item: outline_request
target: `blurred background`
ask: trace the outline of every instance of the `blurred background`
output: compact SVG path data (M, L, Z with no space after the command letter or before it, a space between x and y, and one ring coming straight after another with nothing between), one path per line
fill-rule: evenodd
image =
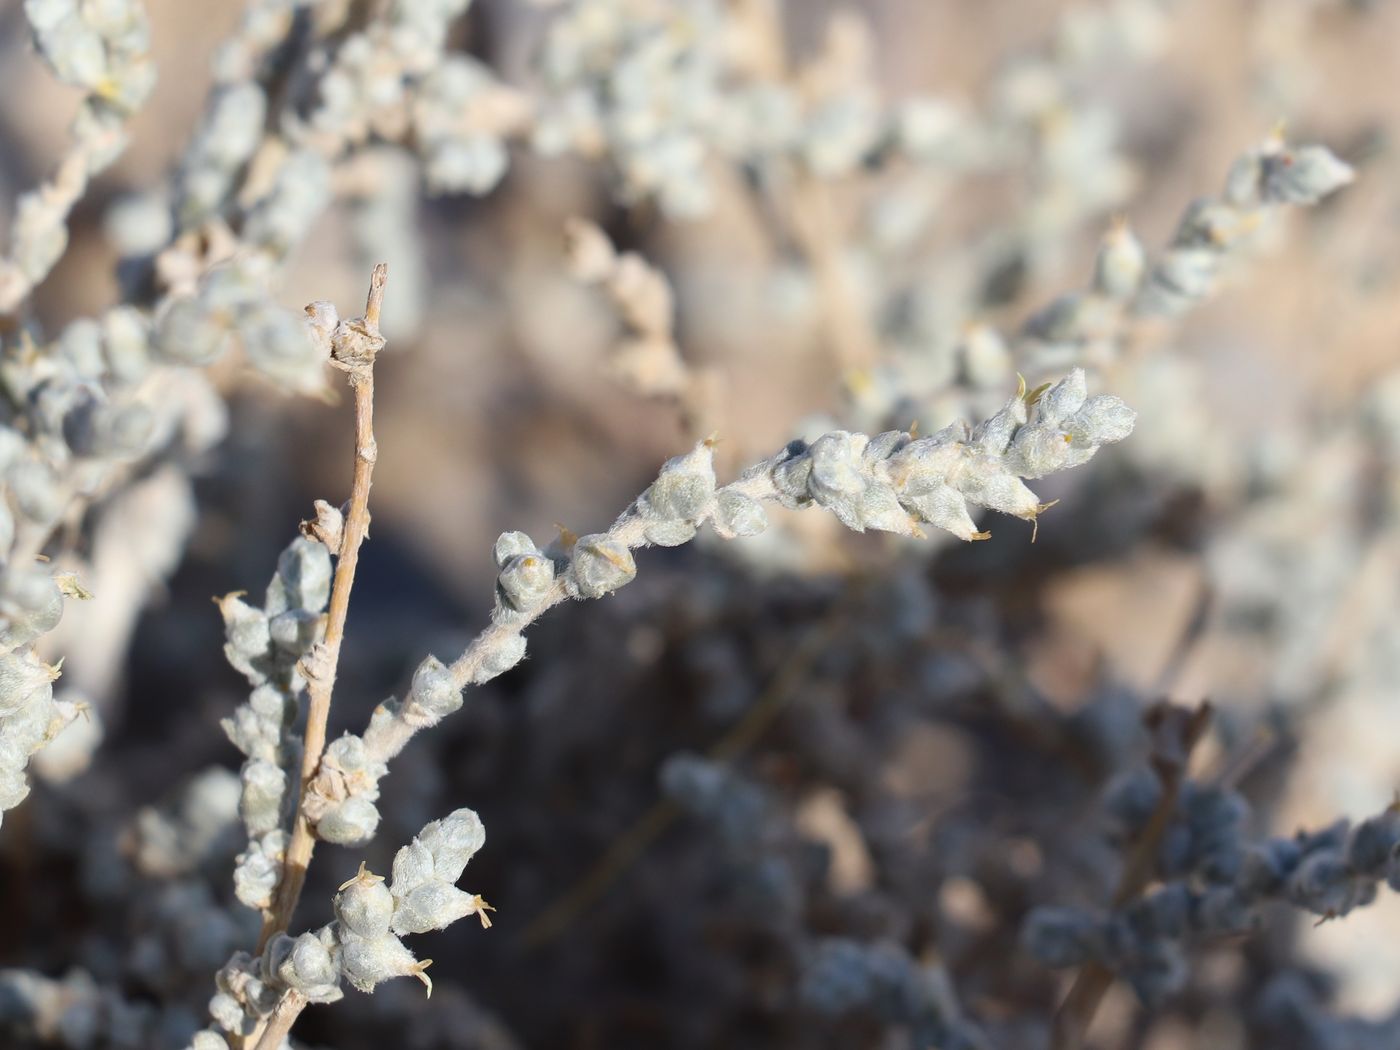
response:
M1138 409L1139 433L1037 493L1063 501L1037 523L992 519L986 544L851 534L819 511L777 511L764 538L639 552L637 582L606 600L557 608L530 632L530 657L399 757L385 782L384 823L366 858L377 871L425 821L465 805L481 813L488 840L461 883L498 908L489 932L467 922L414 943L434 963L431 1001L410 981L305 1014L296 1037L326 1047L892 1047L933 1044L869 1017L827 1022L796 990L810 938L890 939L945 971L964 1010L990 1027L994 1046L1044 1046L1027 1018L1048 1016L1069 982L1024 956L1016 932L1033 904L1106 902L1118 861L1095 803L1103 784L1146 754L1137 715L1156 699L1212 702L1216 720L1196 759L1208 771L1246 754L1252 832L1281 834L1381 811L1400 783L1397 513L1400 508L1400 260L1394 4L1318 0L733 2L697 25L696 49L774 19L782 69L882 107L922 101L927 153L874 146L829 176L785 175L707 155L703 213L626 192L608 156L511 139L505 176L484 195L433 192L412 153L371 141L337 169L333 200L286 259L273 294L287 308L326 298L353 315L375 261L390 262L375 412L379 459L330 731L356 730L429 651L450 660L488 620L497 534L603 530L671 456L714 432L722 480L793 439L831 428L937 427L1012 395L1016 368L997 370L989 398L941 399L939 377L967 384L969 332L1015 331L1045 303L1087 285L1104 232L1125 220L1154 258L1193 199L1219 193L1230 165L1283 121L1289 141L1325 143L1358 171L1355 183L1313 208L1281 212L1201 304L1179 318L1129 326L1090 383ZM223 626L210 596L261 589L314 498L339 503L349 491L352 415L336 376L319 396L291 395L231 358L209 372L230 410L226 437L196 460L187 539L166 572L124 577L125 548L81 547L95 601L71 608L44 650L97 711L106 735L86 766L46 777L0 831L0 963L58 976L77 965L136 1002L179 1002L196 1017L247 917L211 933L190 915L232 904L228 876L242 833L235 816L199 862L204 896L164 892L149 836L240 758L217 727L247 691L222 658ZM1260 998L1280 973L1302 974L1329 1010L1379 1020L1400 1009L1400 905L1383 890L1377 905L1336 922L1272 913L1258 935L1202 949L1185 990L1148 1010L1121 984L1102 1006L1091 1045L1167 1047L1322 1046L1272 1032ZM242 4L148 0L156 89L130 125L130 145L73 210L68 251L34 296L28 323L49 334L122 301L145 279L119 228L179 164L205 108L216 48L240 26ZM19 0L0 2L0 213L57 165L78 93L54 80L34 53ZM547 96L555 25L590 5L477 0L447 40L524 94ZM662 273L675 295L672 331L639 333L602 286L579 278L576 219L586 219ZM710 810L663 786L676 754L711 755L736 782ZM315 927L365 852L321 847L295 928ZM830 117L835 140L877 118L855 101ZM115 537L162 532L131 505Z

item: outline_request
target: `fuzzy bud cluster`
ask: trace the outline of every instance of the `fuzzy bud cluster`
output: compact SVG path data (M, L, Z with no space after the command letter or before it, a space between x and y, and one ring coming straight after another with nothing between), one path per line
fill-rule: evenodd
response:
M1229 172L1222 196L1195 201L1183 215L1169 249L1154 263L1134 306L1142 314L1179 315L1211 293L1221 271L1271 212L1283 205L1311 206L1353 181L1354 170L1320 145L1291 147L1275 134L1237 160Z
M876 530L921 537L921 524L932 524L967 540L986 538L971 519L972 508L987 508L1033 521L1045 508L1023 482L1083 464L1104 444L1120 441L1132 431L1136 413L1113 395L1088 396L1084 373L1077 369L1059 383L1028 393L1023 386L999 411L973 428L959 421L924 439L895 430L874 436L835 430L810 443L795 441L724 486L716 487L711 440L664 463L656 479L605 532L576 536L567 532L545 551L521 531L501 534L492 550L498 573L492 622L451 666L430 657L417 669L409 697L379 704L363 734L333 744L318 776L309 784L304 809L322 836L347 845L366 841L377 823L378 782L391 759L420 731L460 707L463 687L487 682L518 664L526 653L525 627L565 599L600 599L631 582L637 571L633 550L648 545L671 546L688 542L707 521L723 539L756 535L766 528L765 500L794 508L824 506L855 531ZM325 825L326 816L353 801L353 818Z
M431 994L432 984L426 973L431 960L418 960L400 938L405 935L440 930L466 915L477 915L484 927L489 927L489 905L479 896L467 893L454 886L469 860L484 845L485 831L475 812L461 808L445 818L428 823L411 842L396 853L390 884L361 865L358 873L340 887L334 902L335 921L313 932L273 937L259 958L238 951L217 975L217 992L210 1002L210 1014L217 1026L197 1035L193 1047L217 1050L253 1033L289 994L311 1003L331 1003L343 997L342 981L366 994L393 977L412 976L422 981Z
M1343 820L1318 832L1250 840L1245 832L1249 809L1243 798L1231 790L1189 782L1183 784L1171 822L1162 836L1155 862L1159 888L1106 916L1068 907L1050 906L1033 909L1022 930L1022 943L1030 954L1049 967L1064 968L1095 961L1127 979L1145 1002L1156 1004L1181 989L1189 976L1188 945L1251 932L1260 925L1262 905L1280 902L1324 918L1337 918L1374 901L1381 882L1400 890L1400 807L1394 806L1356 825ZM1121 776L1110 787L1104 802L1118 834L1130 838L1141 832L1158 804L1160 789L1152 775L1144 771Z
M311 652L322 631L322 614L329 597L332 575L330 554L323 544L307 538L297 538L282 553L261 607L252 605L236 593L219 600L227 640L224 652L231 665L244 674L253 687L248 700L220 723L228 738L246 757L240 773L242 788L239 811L249 837L249 847L239 856L234 885L240 900L251 908L267 907L280 875L280 858L287 842L282 829L292 797L293 771L299 759L300 743L293 734L304 681L298 663Z
M125 122L146 99L155 83L155 69L149 59L149 28L144 8L138 0L92 3L79 0L26 0L23 6L39 51L57 78L86 92L72 127L73 145L56 173L45 185L19 196L11 225L11 246L5 257L0 257L0 314L12 312L37 283L44 279L68 245L67 218L92 177L110 165L126 146Z
M33 642L56 626L63 613L64 592L57 579L38 565L30 569L8 568L0 578L0 814L18 805L30 790L24 772L30 757L81 714L83 705L54 697L54 683L61 673L58 666L46 664L33 650Z

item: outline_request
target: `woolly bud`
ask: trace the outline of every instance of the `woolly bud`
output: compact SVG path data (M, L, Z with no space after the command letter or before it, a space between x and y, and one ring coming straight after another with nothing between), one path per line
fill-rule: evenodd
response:
M1086 380L1084 370L1076 367L1066 376L1043 393L1035 402L1038 420L1053 423L1057 423L1080 408L1084 404L1087 397Z
M187 296L172 303L157 322L154 347L158 356L168 363L178 365L205 366L222 356L229 344L229 330L227 324L198 299Z
M1103 238L1095 260L1093 288L1097 294L1119 301L1127 301L1136 293L1141 284L1145 270L1146 258L1142 244L1125 223L1116 223Z
M359 874L342 885L334 903L336 917L345 929L359 937L370 938L381 937L388 933L394 908L394 900L382 877L373 875L361 864Z
M726 538L754 536L763 532L768 524L766 513L759 502L744 494L726 489L720 489L717 496L715 515L712 520L713 526L720 535Z
M955 489L941 480L916 493L907 493L901 496L901 504L920 520L950 532L959 538L967 541L985 538L985 534L979 532L969 513L966 499Z
M299 536L289 544L280 555L276 574L268 589L266 607L269 616L291 609L309 610L317 613L324 608L329 598L333 574L330 553L322 543Z
M461 687L454 682L449 669L435 657L430 655L422 661L414 673L407 701L414 708L428 715L435 721L447 716L460 708L463 702Z
M327 811L316 823L316 834L319 839L344 846L360 845L372 839L380 821L380 815L373 802L362 796L351 796Z
M260 759L253 759L244 764L241 775L243 788L240 804L240 815L251 836L259 835L276 829L280 823L282 804L286 795L287 783L286 773L274 763Z
M21 768L0 765L0 811L11 809L20 804L27 796L29 792L28 784Z
M480 661L471 678L472 684L483 684L512 668L524 658L527 646L526 639L520 634L506 634L493 639L483 650L480 655Z
M1182 312L1194 302L1208 295L1213 287L1219 264L1215 253L1202 249L1173 249L1164 256L1153 269L1143 293L1142 308L1149 312L1171 315Z
M973 431L970 438L971 443L992 456L1000 456L1005 453L1017 429L1027 422L1027 410L1024 398L1018 396L1011 398L1003 408L977 426Z
M1064 428L1076 446L1096 446L1121 441L1130 435L1135 425L1137 413L1116 396L1104 394L1090 398L1074 414L1064 421Z
M23 516L35 524L50 525L62 515L66 505L66 498L60 487L58 479L53 470L46 464L40 461L27 459L14 463L7 472L7 479L16 507Z
M0 582L0 648L13 649L32 641L56 627L63 614L63 593L56 580L40 567L8 566ZM0 703L0 713L4 704Z
M625 544L605 534L591 534L579 538L575 543L570 568L571 578L581 596L588 598L599 598L623 586L635 577L636 567L631 551Z
M795 509L811 504L812 497L809 486L813 465L807 442L796 439L784 448L780 458L772 467L771 478L781 503L787 507Z
M279 614L269 619L269 634L275 649L293 659L308 653L322 635L322 619L319 614L302 609L293 609Z
M1265 201L1311 205L1354 180L1355 171L1324 147L1313 145L1279 152L1265 158L1262 186L1262 196Z
M1306 855L1287 881L1287 895L1293 903L1318 915L1346 915L1352 908L1370 903L1376 891L1375 883L1355 877L1340 850L1322 849Z
M223 650L229 664L246 676L252 684L259 685L267 680L272 642L269 623L262 611L249 606L234 594L220 600L220 608L224 615L226 632L229 639Z
M288 836L278 829L251 841L246 850L237 857L234 873L235 894L240 902L251 909L260 910L270 907L273 894L281 878Z
M539 550L529 536L522 532L515 531L504 533L498 538L494 547L493 555L498 568L502 568L516 556L530 554L540 554Z
M30 651L0 654L0 716L9 716L21 708L35 692L49 685L60 676L58 668L46 664Z
M522 612L531 608L547 595L553 585L555 575L553 562L540 553L518 553L504 562L497 580L497 595L501 604L513 610Z
M396 895L405 893L414 886L432 879L454 884L469 861L485 842L484 827L478 815L470 809L460 808L447 817L428 823L408 846L401 848L395 856L393 868L393 885Z
M715 492L715 476L713 468L713 451L710 443L702 442L689 454L672 458L662 468L657 479L642 496L639 502L643 517L691 521L698 520L707 510Z
M1351 868L1359 874L1374 878L1383 877L1396 856L1396 849L1400 844L1400 811L1392 806L1378 816L1365 820L1352 829L1346 845L1346 856Z
M477 902L475 897L446 882L433 880L414 888L397 900L392 922L393 931L399 935L421 933L442 929L461 918L477 912Z
M294 939L280 933L268 946L266 957L271 975L312 1002L332 1002L344 997L339 988L340 972L326 944L315 934L307 932Z
M1018 478L1007 472L998 460L982 458L970 462L965 470L959 473L954 484L969 503L1023 518L1034 518L1039 512L1040 504L1037 496Z
M419 964L411 952L393 935L385 935L372 939L356 936L346 937L341 949L341 964L345 978L359 991L369 993L381 982L400 976L417 976L431 989L431 984L423 972L427 963Z

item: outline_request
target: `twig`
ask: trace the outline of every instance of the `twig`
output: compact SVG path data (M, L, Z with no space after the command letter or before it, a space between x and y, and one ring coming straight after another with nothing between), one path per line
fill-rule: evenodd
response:
M283 995L269 1019L256 1045L256 1050L278 1050L298 1017L307 1004L307 1000L298 993L290 991Z
M1112 901L1113 908L1120 908L1140 895L1151 882L1161 841L1173 818L1191 752L1204 733L1211 716L1210 704L1204 702L1193 710L1163 702L1148 710L1145 719L1153 736L1152 764L1163 790L1149 822L1133 848ZM1078 1050L1104 996L1113 981L1113 973L1097 962L1091 962L1081 969L1054 1018L1051 1050Z
M377 447L373 434L373 368L376 352L384 344L378 328L388 266L381 262L373 272L363 319L349 323L352 333L363 338L345 340L347 347L334 347L332 364L346 372L355 395L355 457L352 490L330 596L324 637L300 666L307 680L309 701L297 808L280 881L273 904L264 921L258 947L260 952L273 937L287 929L301 893L315 843L314 831L303 810L307 787L317 773L325 744L326 728L360 546L367 536L370 519L368 504L373 468L377 458Z

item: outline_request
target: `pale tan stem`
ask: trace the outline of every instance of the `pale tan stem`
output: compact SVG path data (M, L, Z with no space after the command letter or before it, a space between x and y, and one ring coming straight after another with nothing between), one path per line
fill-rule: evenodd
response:
M272 907L265 917L259 944L260 952L275 935L287 929L300 896L315 843L314 831L303 810L308 787L318 770L325 744L326 728L360 546L368 534L370 517L368 503L377 448L373 433L373 354L346 369L354 392L355 418L355 455L352 491L331 591L324 638L303 664L309 699L297 809L279 883ZM377 338L387 266L380 263L373 274L362 325L369 334Z
M278 1050L293 1025L307 1004L307 1000L298 993L289 991L281 999L269 1019L256 1045L254 1050Z

